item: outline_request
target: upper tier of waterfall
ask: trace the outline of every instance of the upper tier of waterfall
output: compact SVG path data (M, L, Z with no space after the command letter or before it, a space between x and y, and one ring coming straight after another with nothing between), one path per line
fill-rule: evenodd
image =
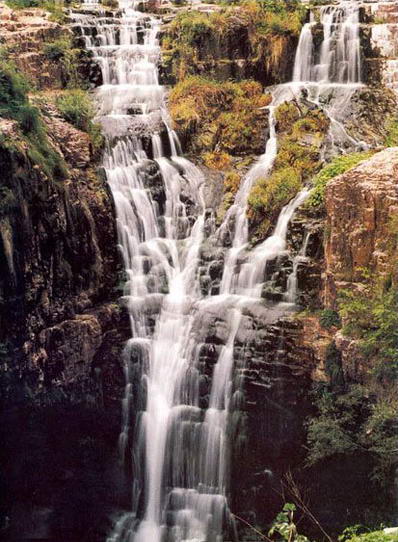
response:
M315 47L313 30L318 23L312 13L310 22L306 24L302 30L296 54L293 78L293 82L338 83L342 84L357 83L361 82L361 59L359 21L359 4L354 1L343 1L336 5L321 6L320 11L319 24L322 25L323 35L322 43L320 48Z

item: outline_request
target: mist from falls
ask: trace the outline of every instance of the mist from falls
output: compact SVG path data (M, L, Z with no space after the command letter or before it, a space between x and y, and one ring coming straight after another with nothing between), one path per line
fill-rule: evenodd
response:
M277 106L305 87L336 84L344 89L360 83L360 56L357 47L357 14L352 3L320 10L325 36L320 58L316 58L309 24L304 27L297 53L293 84L276 87L269 110L270 133L264 154L247 174L220 228L207 231L208 212L203 194L205 180L200 170L182 156L179 141L171 126L165 103L165 89L159 84L158 69L160 50L158 39L160 22L156 17L137 11L138 1L119 0L122 18L105 16L101 11L74 14L75 22L102 70L103 85L96 90L98 116L108 141L103 163L115 203L119 242L126 275L124 298L131 321L131 337L124 351L126 385L119 451L132 473L132 509L120 517L107 542L192 542L196 541L221 542L225 531L233 534L234 527L228 505L231 446L228 431L229 417L240 395L233 378L236 354L234 350L243 312L265 304L262 293L266 279L266 264L286 254L286 240L290 221L309 193L304 189L281 211L273 235L252 249L249 244L247 204L250 191L256 180L269 174L276 158L278 145L274 113ZM198 331L207 321L208 313L225 322L227 334L213 369L207 403L203 402L200 389L203 381L198 364L203 337ZM215 246L225 250L224 264L219 293L212 295L204 293L199 280L202 246L210 237ZM270 316L294 310L297 291L297 264L289 278L283 302L268 307ZM303 247L296 259L305 258L307 235ZM86 0L87 8L96 3Z

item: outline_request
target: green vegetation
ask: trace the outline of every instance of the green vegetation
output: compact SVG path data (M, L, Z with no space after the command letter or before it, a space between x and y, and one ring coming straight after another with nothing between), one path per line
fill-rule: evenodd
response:
M290 503L286 503L283 508L274 521L269 531L268 536L287 542L309 542L307 537L298 533L297 527L294 520L294 514L296 510L295 504Z
M100 125L93 122L95 112L92 101L87 92L81 89L74 89L65 91L56 98L56 105L63 118L79 129L88 133L90 136L94 151L98 151L102 149L104 141L102 134Z
M338 386L322 386L316 390L314 404L317 410L317 414L308 421L308 453L307 460L309 467L329 459L344 456L351 456L358 453L368 457L373 467L371 474L371 480L382 487L387 486L396 465L396 436L398 428L397 412L398 404L397 398L393 394L389 397L387 393L381 398L365 387L357 384L347 384Z
M290 101L281 105L275 112L277 129L279 136L279 147L272 174L268 178L260 179L252 189L248 199L249 206L248 215L256 236L261 239L267 234L271 225L283 206L289 202L303 186L304 182L316 173L320 166L320 150L330 122L321 110L315 109L310 109Z
M329 329L333 327L339 327L341 324L340 316L339 316L338 312L330 309L326 309L322 310L319 316L319 320L322 327L326 329Z
M53 41L45 43L43 49L44 56L47 60L56 64L61 67L61 82L64 88L87 88L87 83L82 77L79 71L80 58L83 53L82 53L81 49L73 47L72 36L64 36Z
M278 63L284 50L281 40L299 35L304 17L305 10L297 0L247 0L242 2L217 2L226 7L221 11L205 13L194 10L181 12L169 26L163 39L164 59L175 79L179 82L189 75L208 73L223 79L222 70L217 70L214 60L232 60L224 53L231 45L231 39L235 42L238 49L244 45L246 53L239 54L262 68L278 67ZM246 36L243 40L242 32Z
M307 206L316 210L323 210L327 183L336 176L342 174L356 166L363 161L371 157L374 153L374 151L365 151L336 157L317 174L312 182L314 186L306 203Z
M385 142L386 147L391 147L398 146L398 119L396 118L391 118L387 125L387 134Z
M339 306L344 325L343 333L358 340L360 349L366 359L371 359L377 377L390 379L398 377L398 292L396 284L390 278L386 279L371 279L364 283L359 291L351 291L347 290L340 292L340 302Z
M209 153L224 153L230 155L255 154L260 153L264 143L264 122L267 115L261 108L268 105L270 101L269 96L263 94L261 85L255 81L229 82L223 84L197 76L191 76L180 83L173 89L170 95L170 112L175 126L190 151L200 154Z
M28 83L18 72L15 66L10 62L0 60L0 116L17 121L25 140L28 144L28 148L27 152L30 158L33 162L41 167L48 177L56 179L61 179L65 177L66 173L66 167L61 157L51 146L48 141L44 125L40 116L39 110L30 103L27 95Z
M240 182L240 174L233 170L236 165L234 161L239 157L241 167L244 163L243 156L248 158L262 153L264 146L264 134L269 113L263 108L270 104L270 96L263 93L262 86L257 82L249 80L222 83L197 76L191 76L175 86L170 95L169 107L173 122L187 150L201 156L206 166L225 173L224 188L224 198L218 214L219 221L232 203Z
M398 534L388 534L381 530L377 531L369 532L362 532L367 529L365 529L361 526L354 526L346 529L338 538L339 542L398 542Z
M65 19L65 14L62 8L71 4L73 0L6 0L7 5L13 9L41 8L51 13L51 20L58 22L63 22Z

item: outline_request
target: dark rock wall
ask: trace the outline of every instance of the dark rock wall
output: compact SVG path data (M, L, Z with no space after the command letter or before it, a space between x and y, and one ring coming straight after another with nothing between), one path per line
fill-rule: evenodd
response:
M123 506L123 477L119 467L116 447L120 424L120 407L124 384L121 350L129 333L129 320L118 300L120 296L121 264L118 252L113 202L103 175L97 168L87 136L58 118L48 119L52 144L65 159L66 174L58 179L49 178L29 157L29 147L21 139L15 126L8 126L8 142L0 146L0 182L3 193L13 195L12 202L0 208L0 276L1 450L2 475L0 480L1 506L1 533L9 540L39 539L56 540L103 540L110 527L110 512L119 500Z

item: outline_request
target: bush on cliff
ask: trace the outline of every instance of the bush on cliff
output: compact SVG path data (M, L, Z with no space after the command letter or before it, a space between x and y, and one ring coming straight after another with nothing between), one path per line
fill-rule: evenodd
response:
M380 378L394 379L398 377L398 292L396 284L390 282L391 278L383 279L371 279L363 284L360 291L351 291L347 290L340 292L340 312L344 325L343 330L345 334L358 340L360 349L365 358L371 360L376 375Z
M40 116L39 110L30 103L27 93L28 87L27 81L18 73L17 69L11 62L0 60L0 116L15 120L18 124L27 145L27 153L32 161L41 167L48 177L55 179L61 179L65 177L66 173L66 167L60 155L49 144L45 128Z
M307 441L308 449L307 462L310 467L330 459L361 454L368 458L371 468L370 479L375 485L387 489L396 465L396 436L398 428L397 412L398 402L394 395L386 393L384 397L380 397L367 388L357 384L344 384L337 387L329 386L321 386L316 390L314 405L316 409L316 415L309 419Z
M54 63L61 68L61 82L63 88L87 88L88 83L80 73L80 62L82 53L81 49L74 47L71 36L65 36L45 43L43 47L43 52L46 59L51 62Z
M221 83L197 76L191 76L180 83L171 91L169 101L170 111L175 128L184 141L186 149L199 154L215 152L220 153L226 153L230 155L258 154L262 152L264 145L264 132L267 114L262 108L269 104L270 100L269 95L264 95L260 84L254 81L248 81Z
M387 533L381 530L377 531L367 532L363 532L364 528L360 526L355 526L345 529L342 535L339 536L338 541L341 542L398 542L398 533Z
M65 18L65 14L62 8L71 4L73 0L6 0L7 5L13 9L42 8L50 13L50 20L52 20L60 23L64 22Z

